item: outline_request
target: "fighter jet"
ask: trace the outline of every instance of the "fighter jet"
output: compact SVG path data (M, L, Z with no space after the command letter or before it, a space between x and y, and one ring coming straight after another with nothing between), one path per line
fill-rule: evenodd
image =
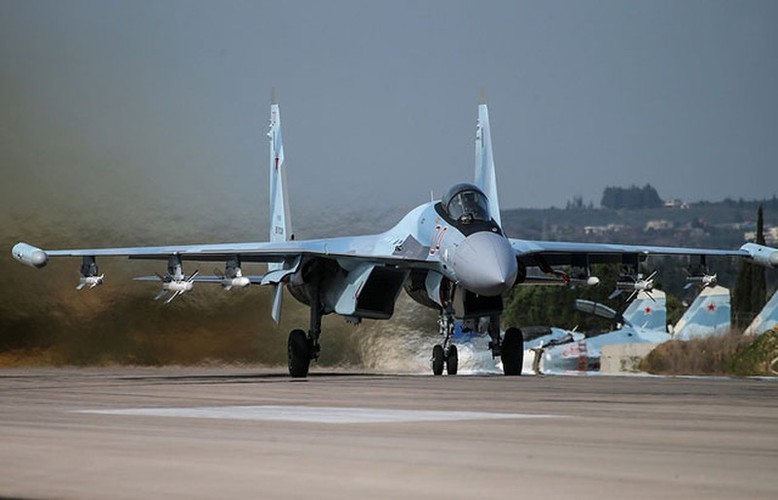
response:
M523 332L513 325L500 335L500 317L503 310L502 295L527 277L527 270L535 268L565 282L573 281L559 266L570 266L588 271L590 264L607 263L627 265L635 270L650 255L726 256L743 258L771 268L778 267L778 249L748 243L737 250L700 249L676 247L536 241L508 238L502 227L487 103L479 104L475 138L475 182L454 184L440 200L427 202L410 211L395 226L380 234L308 240L292 238L281 128L280 108L273 98L268 136L270 144L270 241L138 247L63 249L46 250L21 242L12 247L12 257L31 267L43 268L52 257L81 257L86 263L108 256L167 261L169 269L179 270L185 261L227 262L239 269L242 262L268 263L268 269L259 284L273 288L272 318L279 321L284 290L311 309L308 330L294 329L288 336L288 366L291 377L307 377L311 361L319 358L322 315L337 314L356 324L363 319L387 319L392 316L397 298L403 289L416 301L439 312L441 341L432 351L433 374L442 374L444 363L449 373L456 373L456 353L450 341L455 319L480 319L488 324L490 355L501 359L504 375L521 375L523 356ZM165 289L182 293L190 291L195 281L180 271Z
M555 328L547 335L525 342L525 355L533 362L525 362L525 368L530 369L537 373L547 372L594 371L599 370L601 349L603 345L636 343L660 343L671 339L671 335L666 331L666 295L662 290L651 289L652 291L640 290L621 315L615 310L602 304L586 300L576 300L575 306L577 310L610 320L617 326L614 330L602 333L587 334Z

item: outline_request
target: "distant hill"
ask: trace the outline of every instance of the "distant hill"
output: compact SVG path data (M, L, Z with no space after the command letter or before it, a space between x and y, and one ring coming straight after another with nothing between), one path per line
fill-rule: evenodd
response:
M515 209L502 211L502 222L508 237L535 240L571 241L634 244L644 244L706 248L736 249L746 242L746 234L755 230L757 210L760 204L764 207L766 232L772 227L778 227L778 198L763 200L726 200L718 202L698 202L688 204L688 208L666 208L610 210L579 206L563 209L554 208L542 209ZM683 271L684 259L671 259L677 263L670 265L663 259L651 259L647 267L662 269L659 278L666 290L680 296L686 279ZM724 286L733 287L737 265L724 259L710 259L709 264ZM768 289L775 288L778 277L768 271Z

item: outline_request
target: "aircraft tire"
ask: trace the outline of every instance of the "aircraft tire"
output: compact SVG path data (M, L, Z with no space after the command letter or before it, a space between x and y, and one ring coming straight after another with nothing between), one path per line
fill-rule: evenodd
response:
M456 375L458 370L458 353L457 348L454 344L449 347L448 355L446 358L446 370L448 375Z
M434 345L432 353L432 368L433 374L437 376L442 375L444 366L445 357L444 348L440 345Z
M517 376L521 375L524 351L523 348L523 334L521 330L515 327L507 328L503 339L501 359L502 359L504 375L509 376Z
M310 343L305 332L299 329L295 329L290 332L288 340L288 367L290 376L294 378L303 378L307 377L309 369L311 357Z

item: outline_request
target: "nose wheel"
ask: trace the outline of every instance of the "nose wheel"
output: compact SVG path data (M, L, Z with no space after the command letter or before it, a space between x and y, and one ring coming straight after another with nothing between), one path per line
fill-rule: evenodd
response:
M435 345L433 348L431 361L433 374L437 376L443 375L444 366L448 375L456 375L458 368L458 353L455 345L450 345L447 350L441 345Z
M446 358L446 369L448 375L456 375L458 368L458 356L457 347L454 345L450 345L448 351Z

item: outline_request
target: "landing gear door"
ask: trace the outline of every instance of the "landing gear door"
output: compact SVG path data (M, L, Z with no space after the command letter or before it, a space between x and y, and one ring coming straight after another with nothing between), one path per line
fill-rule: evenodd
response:
M371 264L363 264L339 276L326 293L329 300L335 304L334 311L341 315L372 319L387 319L392 316L397 298L408 275L408 272L382 266L378 266Z

